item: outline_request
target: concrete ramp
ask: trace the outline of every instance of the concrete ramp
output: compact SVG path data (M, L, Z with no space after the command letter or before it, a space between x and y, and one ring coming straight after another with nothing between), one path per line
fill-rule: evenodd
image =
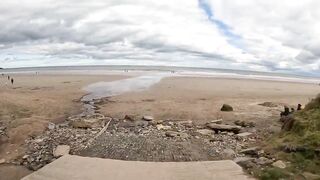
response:
M49 164L37 171L23 178L23 180L234 180L232 179L243 180L251 179L244 174L241 167L232 161L231 160L215 161L185 162L152 162L130 161L83 157L72 155L66 155Z

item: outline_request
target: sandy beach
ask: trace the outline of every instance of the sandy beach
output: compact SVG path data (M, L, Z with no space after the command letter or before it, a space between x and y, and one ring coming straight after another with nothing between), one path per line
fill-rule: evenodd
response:
M167 77L146 90L135 92L127 92L117 96L106 98L98 105L98 112L107 116L122 119L126 114L138 117L149 115L159 120L191 120L198 124L207 122L211 120L220 119L231 123L237 120L243 120L255 122L258 128L269 128L273 126L279 128L278 120L279 114L285 104L294 108L299 103L304 104L320 92L320 86L316 84L257 80L198 77ZM47 128L49 122L63 122L66 117L79 113L82 107L80 100L87 92L82 89L89 84L103 81L108 82L129 78L128 74L120 75L58 75L48 74L36 75L14 74L15 84L9 85L5 77L0 77L0 114L1 122L6 128L7 137L2 137L0 148L0 157L8 161L23 155L24 151L24 142L29 136L34 137ZM221 104L230 104L235 108L233 112L220 112ZM257 105L264 102L272 102L278 106L273 108Z

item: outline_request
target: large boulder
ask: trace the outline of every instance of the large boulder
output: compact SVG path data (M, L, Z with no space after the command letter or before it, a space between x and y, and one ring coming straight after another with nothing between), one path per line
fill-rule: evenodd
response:
M232 106L227 104L223 104L222 108L221 106L221 111L233 111L233 107Z
M224 124L209 123L208 125L207 123L207 127L215 131L216 132L221 131L225 131L232 132L236 134L238 134L240 132L241 128L241 126L226 125Z

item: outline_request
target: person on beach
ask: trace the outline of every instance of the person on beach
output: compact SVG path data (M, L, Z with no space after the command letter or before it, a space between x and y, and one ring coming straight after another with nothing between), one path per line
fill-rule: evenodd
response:
M302 110L302 105L300 104L298 104L297 111Z
M281 118L283 116L288 116L290 113L289 107L285 106L284 107L284 111L280 113Z
M11 77L11 83L13 86L14 81L13 77L12 79Z
M10 80L10 76L8 76L8 80Z

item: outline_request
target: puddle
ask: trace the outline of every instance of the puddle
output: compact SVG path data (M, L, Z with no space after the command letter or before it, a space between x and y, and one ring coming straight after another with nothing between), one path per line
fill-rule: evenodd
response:
M96 101L102 98L120 95L124 93L131 92L143 91L146 90L153 85L161 81L161 79L168 76L168 74L165 74L161 73L163 74L148 75L135 77L116 81L106 82L100 82L92 84L89 85L83 88L84 90L88 92L88 95L84 96L81 100L83 103L83 112L79 115L81 116L85 116L94 114L96 109L95 102Z
M152 75L140 76L132 78L121 80L109 82L100 82L89 85L83 89L89 93L89 94L83 97L82 100L84 102L92 101L97 99L101 99L101 98L114 96L129 92L134 92L146 90L153 85L161 81L161 79L169 75L166 74L155 74L157 75Z

